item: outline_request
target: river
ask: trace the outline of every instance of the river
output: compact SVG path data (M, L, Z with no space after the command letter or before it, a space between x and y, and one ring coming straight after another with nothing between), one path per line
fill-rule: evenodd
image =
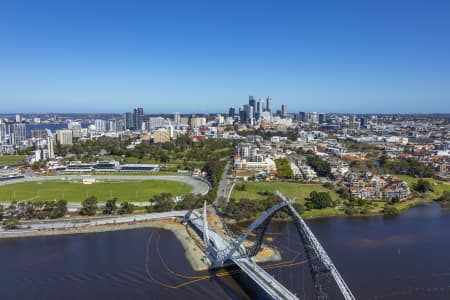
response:
M18 239L0 240L0 252L1 280L0 299L209 299L248 299L249 288L241 289L242 280L238 272L233 276L214 277L206 272L194 272L184 257L182 247L171 232L157 229L138 229L127 231ZM307 222L335 263L339 271L358 299L450 299L450 213L436 204L412 208L398 217L341 217L311 220ZM268 231L268 242L281 251L286 262L280 267L272 263L266 263L266 269L277 279L303 299L312 299L312 291L308 268L303 260L297 231L291 222L273 222Z

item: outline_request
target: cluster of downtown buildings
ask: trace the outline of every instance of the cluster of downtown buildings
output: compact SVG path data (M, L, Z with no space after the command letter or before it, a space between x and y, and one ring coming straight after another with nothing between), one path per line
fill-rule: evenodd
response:
M188 135L194 140L222 138L237 140L236 155L234 159L234 173L235 178L257 178L268 180L276 177L276 159L287 158L296 179L308 181L317 180L317 175L307 163L305 156L297 153L308 152L329 162L332 168L332 178L345 182L352 194L358 197L373 199L395 195L402 197L410 192L397 178L379 174L368 174L355 172L350 165L353 160L365 161L367 153L346 148L346 142L363 143L375 148L390 159L414 159L434 170L439 177L448 180L450 176L450 149L449 116L442 115L373 115L303 112L289 113L287 105L282 105L274 111L271 97L256 99L251 95L247 103L236 109L232 107L224 114L183 114L179 113L154 115L145 114L143 108L138 107L127 113L97 115L88 117L69 115L65 118L53 117L45 119L35 115L24 118L19 115L9 118L0 118L0 153L16 153L19 148L35 147L34 155L30 155L29 162L51 159L55 158L54 147L58 146L71 145L77 141L96 139L103 136L114 138L128 139L132 141L127 147L132 148L141 143L162 143L171 141L182 135ZM265 137L249 133L258 129L265 133ZM39 129L30 125L40 124ZM51 127L58 122L58 128Z

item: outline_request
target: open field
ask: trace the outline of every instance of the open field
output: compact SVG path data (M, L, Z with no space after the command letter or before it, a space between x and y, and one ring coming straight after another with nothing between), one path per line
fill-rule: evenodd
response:
M96 196L99 202L104 202L112 197L116 197L121 201L146 201L154 195L164 192L172 193L174 195L180 195L185 194L191 191L191 186L187 184L173 181L153 180L146 180L142 181L120 181L98 182L91 185L83 184L79 182L56 181L36 182L29 182L0 186L0 201L5 202L27 200L45 200L64 199L70 202L81 202L88 196Z
M0 155L0 166L4 166L7 165L20 163L25 162L26 157L22 155Z
M434 192L429 194L428 194L426 198L430 198L432 200L441 196L444 191L450 191L450 183L448 182L443 181L431 178L424 178L424 180L430 181L432 185ZM417 182L420 179L411 176L405 175L399 175L398 177L407 182L412 192L413 186L413 184Z
M266 191L273 192L278 190L284 195L288 198L296 197L297 202L304 203L304 199L307 198L312 191L323 192L329 192L333 200L339 199L336 193L325 188L319 184L304 184L300 183L280 182L246 182L245 185L245 191L239 191L234 188L231 197L237 200L242 198L255 199L263 199L267 197L257 193Z

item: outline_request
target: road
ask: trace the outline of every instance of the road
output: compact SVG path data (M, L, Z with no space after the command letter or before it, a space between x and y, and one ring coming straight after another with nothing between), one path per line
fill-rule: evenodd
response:
M64 229L69 229L85 227L130 223L163 219L169 219L177 217L182 217L186 214L187 210L182 210L180 211L175 211L159 213L144 214L121 216L108 217L84 219L61 220L51 221L37 221L23 222L22 225L28 228L25 230L13 230L7 231L0 227L0 235L15 234L22 232L27 232L39 230Z
M225 203L221 203L223 204L227 203L229 199L230 190L231 186L228 179L228 171L231 166L231 165L230 161L228 161L225 167L222 175L219 184L217 192L217 197L214 203L216 206L220 206L219 199L224 198L222 199L226 199Z

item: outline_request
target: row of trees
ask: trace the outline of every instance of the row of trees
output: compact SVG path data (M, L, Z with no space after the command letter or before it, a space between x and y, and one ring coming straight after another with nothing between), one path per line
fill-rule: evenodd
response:
M114 199L107 200L105 204L104 208L102 212L105 215L113 215L118 214L120 215L133 213L134 209L134 205L126 201L121 202L119 206L117 204L117 198L112 198ZM93 216L97 214L98 206L98 202L96 196L91 196L87 198L82 202L82 207L80 210L80 214L84 216Z
M435 176L435 173L433 169L429 167L422 164L415 159L388 160L387 156L381 156L379 161L381 169L386 173L397 174L404 174L416 177L425 178L430 178Z
M59 218L63 216L67 213L67 200L55 200L53 201L19 201L21 202L14 201L7 207L0 206L0 221L4 218L13 219L23 219L27 220L32 219L54 219Z
M330 164L326 161L316 156L308 156L307 159L307 164L311 166L320 178L321 177L328 177L331 173L331 168Z

